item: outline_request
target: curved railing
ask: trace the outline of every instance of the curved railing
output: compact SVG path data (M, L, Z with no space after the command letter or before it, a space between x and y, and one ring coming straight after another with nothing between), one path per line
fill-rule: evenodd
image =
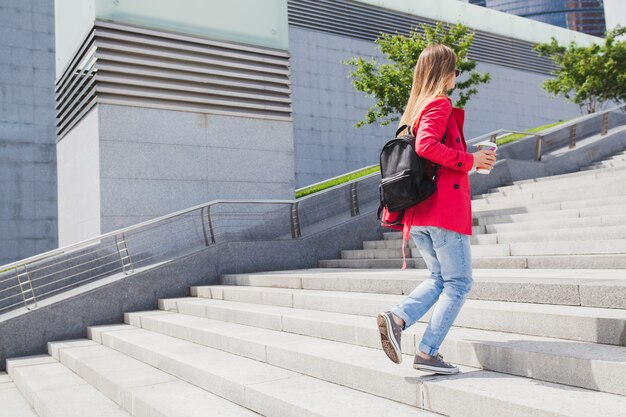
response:
M379 173L374 173L296 200L216 200L107 233L0 267L0 314L21 307L29 309L37 308L38 301L100 279L117 275L131 275L137 270L182 257L210 246L226 242L286 239L297 239L342 223L359 214L373 212L378 206L378 191Z
M558 125L539 132L527 132L504 129L499 129L485 134L467 141L468 146L487 140L492 142L496 142L497 138L511 133L526 134L527 136L504 145L509 145L505 148L499 148L500 157L505 157L512 156L516 159L533 159L540 162L545 152L566 146L570 148L575 148L577 139L583 137L599 133L602 137L608 133L609 125L609 114L620 110L626 112L626 104L617 106L601 111L579 117ZM515 152L515 148L527 147L525 142L534 138L534 150L530 154L528 150ZM502 154L500 149L507 149L513 152L506 152Z

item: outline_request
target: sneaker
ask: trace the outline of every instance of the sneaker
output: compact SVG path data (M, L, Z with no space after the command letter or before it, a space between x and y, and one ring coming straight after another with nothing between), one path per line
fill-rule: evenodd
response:
M431 371L435 373L446 374L454 374L460 371L458 367L447 362L443 361L443 357L440 353L428 359L424 359L416 354L415 357L413 367L419 370Z
M379 328L381 339L382 348L389 358L396 364L400 364L402 360L401 345L401 337L402 327L396 323L393 319L392 313L389 311L381 313L377 316L377 323Z

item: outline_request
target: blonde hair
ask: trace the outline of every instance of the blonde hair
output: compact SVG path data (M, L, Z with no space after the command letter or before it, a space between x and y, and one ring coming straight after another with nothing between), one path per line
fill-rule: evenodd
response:
M413 126L422 109L433 99L439 96L447 96L447 91L446 87L454 73L456 68L456 55L453 49L443 44L431 44L425 48L419 56L415 67L412 86L408 102L404 112L400 120L399 127L405 124Z

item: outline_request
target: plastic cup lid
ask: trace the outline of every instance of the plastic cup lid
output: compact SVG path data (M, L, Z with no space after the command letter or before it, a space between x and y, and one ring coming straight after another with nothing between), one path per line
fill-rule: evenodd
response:
M489 141L482 141L484 142L480 142L473 145L477 147L480 146L489 146L497 148L498 147L496 143Z

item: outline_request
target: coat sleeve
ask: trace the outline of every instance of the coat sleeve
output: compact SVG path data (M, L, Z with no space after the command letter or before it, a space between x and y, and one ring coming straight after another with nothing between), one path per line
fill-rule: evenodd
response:
M474 156L470 153L451 148L442 143L443 136L446 130L446 125L451 114L452 110L452 106L447 98L442 98L433 100L425 106L422 112L417 131L415 134L416 138L416 152L422 157L442 166L461 171L468 172L473 168Z

